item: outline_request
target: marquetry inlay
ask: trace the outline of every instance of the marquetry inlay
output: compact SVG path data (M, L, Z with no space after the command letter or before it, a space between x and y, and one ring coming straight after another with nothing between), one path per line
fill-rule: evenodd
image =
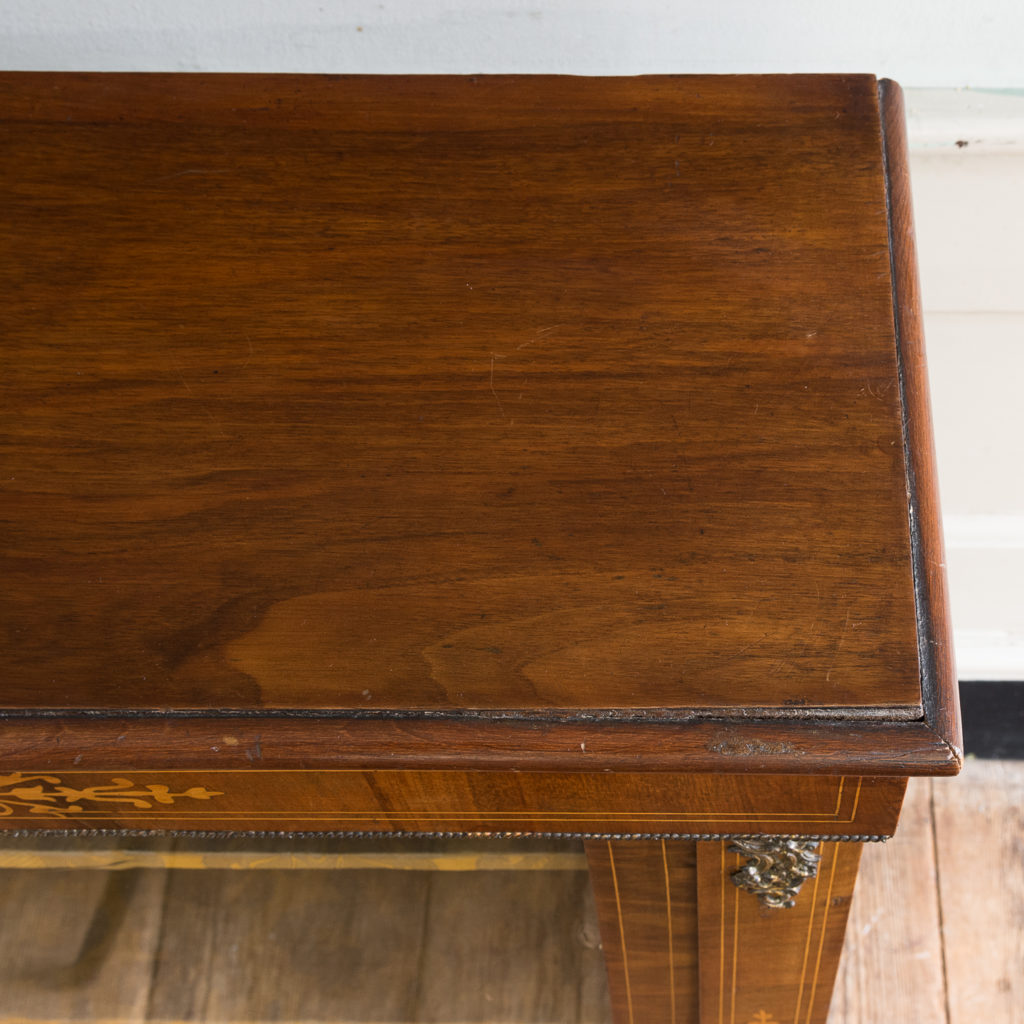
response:
M109 783L78 787L66 785L59 776L47 774L29 774L16 772L0 776L0 817L12 816L17 810L48 817L63 818L86 811L86 804L124 804L139 809L152 809L155 804L171 805L178 799L207 800L224 794L204 787L191 787L181 792L172 792L168 785L154 783L138 785L130 779L117 777L111 779Z

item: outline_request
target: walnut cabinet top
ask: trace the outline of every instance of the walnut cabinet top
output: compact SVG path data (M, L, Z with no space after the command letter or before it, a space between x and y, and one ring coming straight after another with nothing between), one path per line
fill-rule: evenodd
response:
M181 746L230 715L284 750L298 729L356 757L371 734L411 763L439 763L470 734L499 761L595 767L643 757L678 768L801 772L856 762L863 771L954 771L959 754L898 87L867 76L669 77L364 77L11 73L0 76L0 172L4 201L0 434L4 532L0 740L33 744L58 728L86 743Z

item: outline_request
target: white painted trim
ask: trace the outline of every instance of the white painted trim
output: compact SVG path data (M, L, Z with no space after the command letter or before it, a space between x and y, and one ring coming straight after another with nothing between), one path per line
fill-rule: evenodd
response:
M998 630L954 630L954 644L959 680L1007 681L1024 681L1024 637L1011 635Z
M912 150L958 150L965 158L976 152L1024 150L1024 90L964 89L924 89L918 88L905 91L908 126L908 140Z

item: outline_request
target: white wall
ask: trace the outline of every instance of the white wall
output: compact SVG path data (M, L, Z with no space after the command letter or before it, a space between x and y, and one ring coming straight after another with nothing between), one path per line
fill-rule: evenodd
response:
M209 0L0 0L0 64L12 69L235 70L397 73L558 72L581 74L630 74L646 72L788 72L865 71L891 76L910 86L1014 87L1021 84L1024 5L1017 0L864 0L854 3L838 0L527 0Z
M591 74L856 71L890 76L909 88L912 170L960 678L1024 679L1024 402L1021 397L1024 380L1024 92L996 92L1024 87L1024 0L862 0L857 5L833 0L719 0L705 4L680 0L290 0L0 0L0 68L17 69L273 71L393 73L549 72Z
M1024 332L1024 145L913 150L911 161L939 469L957 653L961 679L1024 679ZM1021 96L1016 122L1018 138L1024 137L1024 100ZM1002 134L1013 135L1013 126L1007 122Z

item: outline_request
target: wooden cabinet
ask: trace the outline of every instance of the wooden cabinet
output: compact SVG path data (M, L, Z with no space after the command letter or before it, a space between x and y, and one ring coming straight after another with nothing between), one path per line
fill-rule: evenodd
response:
M698 995L702 1022L823 1021L861 842L893 833L907 776L957 772L960 750L915 269L900 89L867 76L569 78L36 74L2 74L1 173L9 199L2 247L4 568L0 762L0 826L9 829L586 836L619 1021L687 1020ZM793 908L766 906L733 883L758 870L806 877ZM676 986L676 967L698 939L700 981ZM736 835L773 840L761 853L733 850Z

